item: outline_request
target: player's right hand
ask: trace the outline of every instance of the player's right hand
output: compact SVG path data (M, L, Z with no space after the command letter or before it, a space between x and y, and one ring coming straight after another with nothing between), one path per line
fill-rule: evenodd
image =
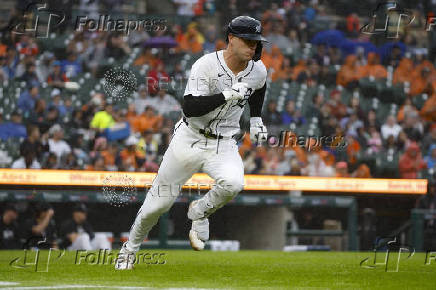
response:
M233 100L237 100L244 99L246 95L249 88L248 89L248 84L244 82L238 82L233 85L231 89L227 89L222 92L226 101Z

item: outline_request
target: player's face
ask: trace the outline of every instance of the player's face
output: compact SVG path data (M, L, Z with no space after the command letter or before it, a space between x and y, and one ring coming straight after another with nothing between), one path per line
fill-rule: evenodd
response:
M237 54L240 59L244 61L248 61L252 59L255 53L258 41L245 39L237 37L233 37L232 39L232 43L234 48L234 53Z

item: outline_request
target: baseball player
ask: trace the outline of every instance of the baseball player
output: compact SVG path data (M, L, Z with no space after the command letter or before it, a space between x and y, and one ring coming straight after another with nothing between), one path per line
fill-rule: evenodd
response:
M115 269L131 269L135 261L135 255L144 239L163 213L169 210L178 196L181 188L194 173L201 171L206 173L215 180L214 186L201 198L190 203L187 215L192 222L189 238L193 250L202 250L209 237L209 216L236 196L244 187L244 169L242 160L239 154L235 135L240 132L239 121L247 101L250 108L250 137L253 143L259 144L267 139L267 131L260 117L265 95L267 71L261 60L262 44L266 40L261 34L262 30L261 23L256 19L246 16L238 16L229 23L226 34L227 49L204 55L193 64L184 94L183 117L176 125L169 147L165 153L157 175L131 228L128 241L122 247L115 265Z

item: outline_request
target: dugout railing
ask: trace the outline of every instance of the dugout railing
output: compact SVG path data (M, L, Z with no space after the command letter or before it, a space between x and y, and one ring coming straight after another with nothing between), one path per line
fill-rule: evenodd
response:
M431 238L436 238L436 227L435 226L431 228L425 225L430 221L433 221L435 225L436 225L436 209L431 210L429 209L412 209L411 214L411 242L412 246L415 250L419 252L429 250L431 249L424 249L424 245L425 235L431 235L430 239Z
M347 235L348 241L348 250L353 251L358 250L357 215L357 204L355 198L351 197L327 196L305 196L295 197L279 195L258 195L240 194L230 201L228 206L286 206L295 209L313 207L327 207L347 209L347 229L338 231L324 230L310 230L288 231L286 235L308 235L331 236L340 236ZM108 201L102 193L96 190L58 190L52 189L33 191L35 190L27 190L15 189L13 190L0 190L0 202L40 201L44 201L52 203L64 203L81 201L85 201L89 203L108 203ZM159 221L159 229L158 240L148 241L144 246L148 248L181 248L190 247L186 241L177 241L169 240L167 235L168 231L168 213L162 215ZM187 204L193 200L201 197L198 194L192 195L181 194L175 202ZM138 203L142 203L145 198L146 193L138 193L133 202Z

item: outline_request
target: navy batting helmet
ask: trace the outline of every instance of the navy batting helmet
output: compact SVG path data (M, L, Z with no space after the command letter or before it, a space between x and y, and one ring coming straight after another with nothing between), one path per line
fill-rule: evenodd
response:
M226 33L226 40L228 43L228 35L231 34L244 39L255 40L259 41L256 48L255 54L252 60L257 61L260 59L263 46L262 43L263 41L268 42L262 35L262 27L260 21L248 16L238 16L231 21L228 25Z

